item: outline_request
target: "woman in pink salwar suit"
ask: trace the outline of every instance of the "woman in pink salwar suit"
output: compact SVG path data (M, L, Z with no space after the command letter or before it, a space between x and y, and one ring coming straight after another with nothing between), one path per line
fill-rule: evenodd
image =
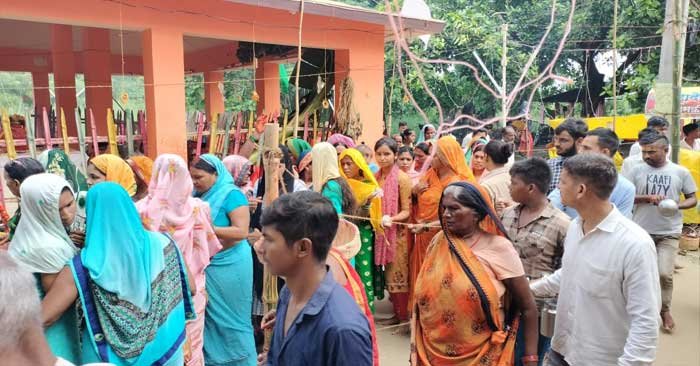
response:
M181 157L171 154L163 154L156 159L148 191L148 196L136 204L144 226L147 230L160 232L168 234L173 238L181 252L190 274L194 279L196 291L193 295L196 318L186 324L187 339L184 350L186 366L204 366L203 345L203 331L207 298L205 288L205 269L209 264L211 258L222 248L214 232L210 219L209 205L199 199L192 197L193 185L187 165Z

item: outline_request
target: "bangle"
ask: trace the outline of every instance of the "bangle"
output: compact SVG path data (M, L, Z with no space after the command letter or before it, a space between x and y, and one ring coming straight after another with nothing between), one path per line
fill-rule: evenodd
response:
M532 362L538 362L539 360L539 356L537 355L526 355L521 358L521 362L523 363Z

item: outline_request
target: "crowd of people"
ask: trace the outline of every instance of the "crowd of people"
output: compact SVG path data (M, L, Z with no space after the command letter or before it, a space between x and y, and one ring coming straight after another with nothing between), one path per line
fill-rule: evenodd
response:
M671 313L674 265L683 223L681 211L696 208L696 183L687 169L669 161L668 122L654 116L618 172L614 160L621 142L611 129L590 129L579 119L567 119L553 131L557 158L515 157L519 132L509 124L496 135L475 129L461 141L427 123L417 133L400 123L399 133L368 144L337 133L316 144L292 137L279 147L279 165L264 164L267 155L217 157L206 153L188 162L178 155L162 154L153 161L141 154L126 158L102 153L89 159L85 175L61 149L45 151L38 159L18 158L3 166L7 187L21 202L8 224L9 232L0 249L0 358L9 365L68 365L101 362L117 365L235 366L240 365L379 365L379 354L374 317L375 303L388 295L394 317L375 321L410 336L411 346L404 361L414 365L650 365L654 362L659 329L671 333L676 326ZM544 308L558 309L553 334L542 330ZM698 134L697 123L684 128L684 148L692 149ZM267 311L270 291L279 299L275 310ZM276 190L280 196L272 201L265 195ZM278 278L271 289L265 278Z

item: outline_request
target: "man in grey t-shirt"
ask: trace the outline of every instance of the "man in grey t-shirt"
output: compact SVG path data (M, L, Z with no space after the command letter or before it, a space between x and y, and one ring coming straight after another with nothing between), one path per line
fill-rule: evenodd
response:
M644 164L637 165L628 173L627 178L636 186L635 206L633 216L633 220L647 231L654 241L656 246L662 294L661 316L663 321L663 330L667 332L672 331L675 325L670 310L673 288L673 274L676 254L679 246L679 240L683 226L681 210L695 207L697 203L695 195L697 188L688 169L667 160L666 155L669 149L669 140L658 132L643 137L640 142ZM662 216L658 208L658 203L665 199L671 199L677 203L680 210L671 216Z

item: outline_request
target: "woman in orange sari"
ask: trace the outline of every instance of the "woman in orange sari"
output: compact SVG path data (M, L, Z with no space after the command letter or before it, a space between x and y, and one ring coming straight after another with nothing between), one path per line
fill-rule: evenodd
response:
M452 183L444 190L439 205L440 226L444 229L435 236L429 248L415 285L415 302L412 321L411 365L503 366L513 365L514 350L517 330L520 323L524 326L526 355L521 359L525 366L534 366L538 364L537 349L537 310L518 254L505 234L505 230L490 205L476 186L465 182Z
M415 237L409 248L409 287L409 309L413 309L414 296L413 296L415 281L424 259L428 247L433 237L439 230L438 211L439 201L444 188L451 183L459 181L475 182L471 171L466 164L463 153L459 144L454 138L448 136L440 138L437 142L437 149L431 162L431 168L427 170L419 182L414 186L413 191L415 205L412 220L415 224L409 226Z

